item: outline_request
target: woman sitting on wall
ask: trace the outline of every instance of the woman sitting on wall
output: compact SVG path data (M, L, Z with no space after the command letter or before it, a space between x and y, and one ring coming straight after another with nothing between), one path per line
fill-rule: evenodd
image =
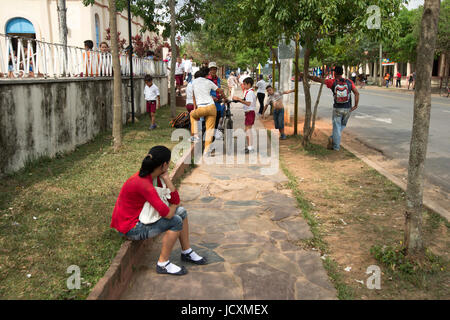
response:
M156 146L151 149L144 159L140 170L128 179L123 186L118 197L112 216L111 227L116 229L130 240L144 240L155 236L160 233L165 232L162 242L162 248L156 268L158 274L184 275L188 272L184 266L179 267L169 261L170 254L177 239L179 239L182 250L180 259L197 264L207 264L206 259L200 256L191 249L189 239L189 230L187 212L183 207L179 206L180 200L178 192L169 177L168 170L172 152L164 146ZM138 220L146 201L159 213L158 221L151 223L145 224ZM169 207L162 201L154 186L163 187L162 180L170 191Z

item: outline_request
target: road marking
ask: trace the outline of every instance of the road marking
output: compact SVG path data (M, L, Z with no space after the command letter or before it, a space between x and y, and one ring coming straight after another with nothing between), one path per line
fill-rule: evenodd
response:
M407 101L410 101L414 99L414 96L413 96L410 98L409 99L404 97L392 96L380 94L378 94L371 92L370 93L366 91L364 92L370 95L374 95L386 98L392 98L399 99ZM445 106L450 106L450 103L444 103L440 102L432 101L432 105L435 104L437 104Z
M370 115L363 113L359 113L359 115L355 115L355 118L361 119L365 119L372 120L385 123L392 124L392 119L390 118L378 118L371 115Z

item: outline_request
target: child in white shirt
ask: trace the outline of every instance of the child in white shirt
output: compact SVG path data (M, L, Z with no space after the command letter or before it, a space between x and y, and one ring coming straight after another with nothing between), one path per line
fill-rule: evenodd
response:
M252 127L254 124L255 119L256 97L253 87L253 79L250 77L248 77L243 80L243 87L245 90L244 99L234 96L232 100L237 100L243 104L245 115L245 129L247 136L247 142L248 146L245 150L245 154L254 151L253 142L252 131Z
M157 126L155 121L156 115L156 110L160 108L160 93L158 87L153 83L153 79L150 75L146 75L144 79L145 84L144 93L146 104L147 113L151 114L150 115L151 125L148 130L154 130Z

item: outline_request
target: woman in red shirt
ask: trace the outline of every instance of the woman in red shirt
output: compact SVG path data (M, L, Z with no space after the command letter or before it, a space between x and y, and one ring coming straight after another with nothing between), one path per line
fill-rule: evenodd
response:
M111 226L131 240L142 240L153 237L160 233L165 232L162 243L162 248L156 268L157 273L176 275L183 275L188 272L184 266L180 267L170 262L169 258L174 244L178 238L182 247L181 260L198 264L207 264L206 259L200 256L191 249L189 240L187 211L179 205L180 201L178 192L169 177L168 171L171 155L171 151L164 146L154 146L149 152L142 162L141 169L127 180L120 191L112 216ZM139 221L139 216L146 201L160 214L161 218L154 223L144 224ZM161 200L154 186L155 181L159 187L162 187L161 180L163 180L170 192L169 207Z

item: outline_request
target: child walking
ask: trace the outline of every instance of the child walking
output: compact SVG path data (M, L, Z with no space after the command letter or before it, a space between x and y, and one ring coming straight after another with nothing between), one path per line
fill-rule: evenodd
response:
M268 105L272 104L273 108L273 116L275 127L275 129L278 129L280 133L280 139L285 140L286 136L284 132L284 108L282 96L296 91L294 89L285 91L284 92L278 91L274 91L272 86L268 85L266 88L268 95L268 100L266 104L262 113L262 117L264 118L264 115L268 106Z
M245 116L245 127L247 142L248 147L245 149L245 153L253 152L254 150L253 144L252 129L253 124L254 126L255 116L256 102L257 98L254 91L253 86L254 80L250 77L248 77L243 80L243 87L245 91L244 99L234 96L233 99L242 103L244 108Z
M151 124L148 130L152 130L157 127L155 119L156 110L160 108L160 93L158 87L153 83L153 79L151 75L146 75L144 79L145 85L144 94L146 102L146 110L150 115Z

